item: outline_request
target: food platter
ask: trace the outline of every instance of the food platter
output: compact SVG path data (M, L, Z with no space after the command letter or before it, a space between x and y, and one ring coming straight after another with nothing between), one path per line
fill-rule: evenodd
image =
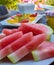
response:
M31 60L28 56L29 60L28 60L26 57L24 61L22 58L22 61L20 61L15 64L13 64L6 58L0 61L0 65L30 65L28 64L35 65L44 65L42 64L46 65L50 65L50 62L51 64L54 60L54 58L51 58L44 60L36 62L32 59ZM0 22L0 24L2 24L4 26L20 26L21 24L22 23L17 24L13 24L15 25L7 23L7 20L10 19L10 18L6 19L4 21ZM38 14L38 15L34 21L31 23L36 23L45 15L42 15ZM51 42L54 41L54 36L51 37Z
M29 58L30 55L26 56L28 57L25 57L20 61L15 64L13 64L7 59L9 58L4 58L4 59L0 61L0 65L30 65L28 64L33 65L44 65L42 64L46 65L50 65L53 61L54 63L54 58L52 58L46 59L41 61L35 62L32 57ZM54 42L54 34L53 36L52 34L51 39L51 40L49 41Z
M15 24L10 24L6 21L12 18L7 18L9 19L6 19L0 22L1 25L4 26L20 26L21 23ZM34 21L31 23L36 23L45 15L38 14Z

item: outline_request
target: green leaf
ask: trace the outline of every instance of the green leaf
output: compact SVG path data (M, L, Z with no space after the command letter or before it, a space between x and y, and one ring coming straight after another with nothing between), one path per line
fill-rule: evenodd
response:
M17 6L18 0L0 0L0 5L4 5L9 9L17 9Z

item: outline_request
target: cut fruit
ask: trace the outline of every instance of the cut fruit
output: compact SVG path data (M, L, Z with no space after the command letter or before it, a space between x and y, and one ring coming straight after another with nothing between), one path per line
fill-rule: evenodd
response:
M0 39L4 38L5 36L6 38L6 35L2 33L0 35Z
M21 17L23 15L21 14L16 14L16 16Z
M49 26L42 24L35 24L23 23L18 29L19 31L23 31L23 33L26 33L32 31L34 34L35 35L43 33L47 34L47 37L48 41L50 37L53 33L53 31Z
M0 50L6 46L10 44L14 41L20 38L21 36L22 38L23 33L21 32L16 32L16 33L9 35L0 40Z
M31 14L30 17L36 17L37 16L37 12L36 14Z
M53 33L53 29L49 26L44 24L38 23L40 24L34 24L33 26L43 31L43 33L46 33L47 35L47 37L48 41Z
M25 45L18 49L14 52L12 54L8 55L8 58L12 61L10 62L15 63L21 59L28 54L33 50L37 48L38 45L42 43L42 42L46 40L46 35L45 34L42 34L34 36L32 40Z
M4 29L3 32L4 34L9 35L16 32L23 31L23 33L33 32L34 35L40 34L44 33L47 34L47 39L48 41L53 33L53 31L49 26L42 24L32 24L26 23L22 23L20 27L19 28L14 30L15 29L10 30L8 29Z
M43 49L51 46L51 43L53 46L53 42L51 42L45 41L41 43L37 48L37 50L42 50Z
M25 34L20 38L8 45L4 48L0 50L0 61L2 59L11 53L15 51L21 47L22 46L26 44L30 41L32 40L33 36L32 32Z
M27 19L23 19L23 20L19 22L21 23L28 23L30 21Z
M23 31L23 33L33 32L34 35L41 34L42 33L41 29L39 29L35 27L31 24L27 23L22 23L20 27L18 29L19 31Z
M13 30L9 29L3 29L3 31L2 31L5 35L9 35L15 33L15 32L19 32L18 29L11 29Z
M10 29L3 29L2 32L3 33L7 35L12 34L12 30Z
M30 22L34 21L36 18L37 17L29 17Z
M35 61L45 60L43 59L45 59L54 57L54 43L48 42L43 42L39 47L38 45L38 49L33 51L32 52L33 57ZM46 43L46 44L45 45L45 43Z
M10 24L17 24L17 21L13 19L11 19L6 21Z

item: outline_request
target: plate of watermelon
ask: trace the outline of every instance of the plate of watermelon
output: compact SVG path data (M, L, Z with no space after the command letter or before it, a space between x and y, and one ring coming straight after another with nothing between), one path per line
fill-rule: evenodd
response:
M26 65L24 64L28 65L26 64L37 65L44 65L42 64L49 65L53 60L54 62L54 42L51 41L50 43L51 34L52 36L53 34L53 30L51 29L52 28L44 24L35 24L23 23L16 29L3 29L1 34L0 35L0 65L8 65L6 64L10 65L14 65L12 64L17 65Z

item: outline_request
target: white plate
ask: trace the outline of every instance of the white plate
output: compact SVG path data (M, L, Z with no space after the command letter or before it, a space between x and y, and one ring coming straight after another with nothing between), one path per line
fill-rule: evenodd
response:
M36 62L32 61L34 60L25 61L21 61L16 63L17 64L12 64L12 63L8 61L2 62L0 62L0 65L48 65L54 61L54 58L50 58L52 59L47 59L42 61Z
M54 6L48 5L44 5L40 4L41 9L42 8L50 10L48 9L54 9Z
M6 21L11 18L7 18L9 19L6 19L0 22L0 24L2 24L4 26L20 26L21 23L15 24L10 24ZM38 14L36 18L32 23L36 23L45 15L42 15Z
M43 60L38 62L34 62L34 60L31 60L21 61L15 64L13 64L9 61L0 61L0 65L48 65L52 62L54 61L54 58L50 58L50 59ZM5 19L4 21L0 22L2 25L15 26L19 26L17 25L8 24ZM53 37L51 41L54 41L54 37ZM42 18L41 14L40 17L41 18ZM34 23L36 22L34 21L33 21ZM38 18L39 18L39 17L38 16ZM19 23L19 25L20 25L20 24Z

